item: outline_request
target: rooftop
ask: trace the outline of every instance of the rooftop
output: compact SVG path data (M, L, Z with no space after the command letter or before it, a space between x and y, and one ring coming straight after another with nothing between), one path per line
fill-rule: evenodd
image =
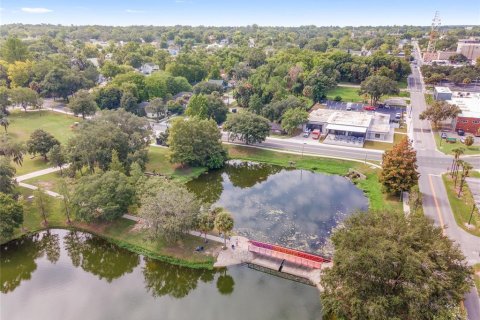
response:
M348 126L365 127L365 128L369 126L373 118L373 115L368 113L363 112L343 111L334 110L326 109L318 109L311 112L309 116L309 120L315 122L328 122L329 124L344 125Z
M455 92L452 96L451 100L448 100L449 103L457 105L462 111L461 116L465 117L480 118L480 93L460 92Z
M452 92L449 87L446 87L436 86L435 89L436 92L441 93L452 93Z

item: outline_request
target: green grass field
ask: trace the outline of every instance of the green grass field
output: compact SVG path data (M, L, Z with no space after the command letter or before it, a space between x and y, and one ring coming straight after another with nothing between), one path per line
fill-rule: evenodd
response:
M327 99L332 100L337 96L342 97L342 101L349 102L368 102L370 97L363 95L359 95L358 92L359 88L351 87L342 87L338 86L334 88L327 91ZM407 91L402 91L397 95L392 97L410 97L410 93ZM391 96L385 96L381 100L387 99Z
M480 294L480 264L476 264L473 266L474 272L474 280L479 296Z
M442 177L446 188L448 197L455 219L457 223L460 227L473 235L480 236L480 218L478 212L479 209L477 207L477 212L473 214L471 224L474 227L470 228L467 228L466 225L468 223L473 205L474 204L472 195L466 184L464 186L463 192L460 198L457 197L457 192L454 188L454 182L450 175L444 174Z
M326 158L307 156L303 156L295 154L284 153L248 147L233 145L227 145L230 158L268 163L288 167L293 162L296 168L309 170L322 173L342 175L346 175L350 168L357 170L366 175L366 180L357 180L357 185L366 195L369 199L371 209L379 210L381 209L398 210L402 210L402 206L398 199L389 196L383 193L381 185L378 179L378 170L359 162L341 160Z
M399 142L402 138L406 136L405 134L398 133L394 133L394 142L392 143L377 141L365 141L364 146L364 148L379 150L391 150L395 144Z
M45 189L51 191L59 193L61 188L60 181L63 179L59 171L58 171L30 179L24 181L25 183L30 184L36 186L40 186Z
M148 154L149 159L146 167L146 171L172 177L172 178L180 181L185 182L199 176L201 174L208 169L204 167L180 167L179 165L173 164L169 161L169 156L170 152L168 148L158 147L154 147L150 146Z
M442 152L446 154L453 154L452 150L456 148L460 148L460 147L464 148L464 154L467 155L473 155L480 154L480 146L474 146L467 147L458 140L457 141L456 143L448 143L444 140L442 140L439 132L434 132L434 135L436 143L437 149Z
M15 111L9 117L10 125L8 128L8 134L13 139L25 143L29 138L31 133L37 129L42 129L50 133L63 144L67 143L68 139L73 136L74 130L70 127L76 122L82 121L80 120L82 119L71 116L50 111L27 112ZM29 154L25 154L22 166L14 165L17 171L17 175L21 175L50 167L50 165L38 156L34 158Z
M16 111L9 116L10 124L8 128L9 135L13 138L19 141L27 141L31 133L37 129L42 129L50 133L62 143L66 143L73 134L73 129L70 127L76 122L80 122L81 118L49 111L28 112Z

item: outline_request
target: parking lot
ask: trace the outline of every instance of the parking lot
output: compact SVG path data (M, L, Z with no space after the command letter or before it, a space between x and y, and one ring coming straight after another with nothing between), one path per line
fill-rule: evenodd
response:
M398 113L405 111L405 108L396 106L392 106L389 108L377 108L377 110L375 111L386 114L390 114L392 120L395 118L395 114ZM327 100L325 104L327 107L329 109L346 111L347 106L347 102L339 102L331 101ZM350 103L351 105L352 111L363 111L363 106L366 104L360 103Z

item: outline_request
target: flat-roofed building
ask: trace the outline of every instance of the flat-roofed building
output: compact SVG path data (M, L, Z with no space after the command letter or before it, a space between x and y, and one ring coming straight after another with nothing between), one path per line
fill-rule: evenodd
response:
M479 56L480 58L480 40L478 39L473 38L469 39L462 39L457 42L457 53L461 54L468 58L470 60L476 60Z
M369 112L343 111L327 109L319 109L312 111L309 115L309 120L306 126L310 130L318 129L327 138L324 143L339 144L349 144L353 146L363 146L364 140L375 140L391 142L394 130L390 125L390 115L376 112Z
M452 92L448 87L444 87L438 86L434 88L434 95L433 95L435 100L443 100L441 101L450 100L452 97Z
M453 126L456 131L461 130L476 135L479 133L480 125L480 93L466 92L454 92L451 99L446 102L457 105L462 111L456 118L453 122Z

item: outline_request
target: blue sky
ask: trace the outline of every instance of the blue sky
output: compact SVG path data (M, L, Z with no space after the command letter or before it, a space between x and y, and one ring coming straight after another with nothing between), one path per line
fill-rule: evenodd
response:
M440 12L443 25L456 25L461 24L480 25L480 1L476 0L459 1L445 0L430 1L418 0L357 0L289 0L137 0L88 0L84 1L52 0L1 0L0 5L0 23L43 23L85 25L91 24L112 25L179 25L239 26L253 24L275 26L288 26L311 25L324 26L337 25L341 26L378 25L429 25L436 9Z

